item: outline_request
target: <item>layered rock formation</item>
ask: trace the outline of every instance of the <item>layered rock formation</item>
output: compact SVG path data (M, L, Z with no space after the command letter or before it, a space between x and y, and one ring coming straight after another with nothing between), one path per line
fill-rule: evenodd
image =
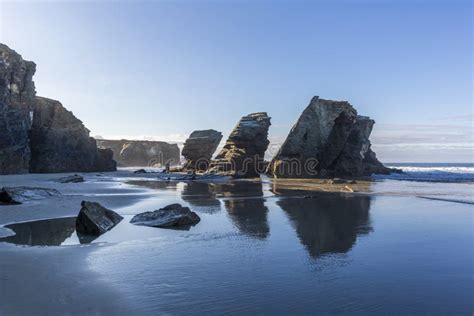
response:
M371 148L369 137L373 127L374 121L367 117L357 115L357 111L347 101L339 101L325 100L314 97L290 132L279 152L269 165L268 173L276 177L298 178L336 176L362 176L374 173L388 173L392 170L383 166L377 159Z
M270 124L270 118L264 111L243 116L228 138L224 147L220 153L216 156L216 160L212 161L210 167L209 172L214 173L218 173L230 175L236 177L258 177L264 170L264 164L263 162L264 154L269 144L268 135L268 131Z
M55 100L40 97L36 97L33 107L33 123L29 133L30 137L31 159L29 168L30 172L37 173L51 173L77 171L81 172L104 171L112 171L116 170L116 165L112 158L112 153L107 153L106 150L97 148L96 140L89 136L89 131L80 120L75 117L72 113L64 108L61 103Z
M177 144L171 144L160 141L147 141L123 140L97 140L98 146L101 148L107 148L112 150L114 160L116 160L119 167L140 166L156 167L165 166L168 162L171 166L179 164L180 158L180 151Z
M23 60L21 56L3 44L0 44L0 174L24 173L28 172L28 166L30 158L30 149L28 145L28 133L31 123L30 115L31 107L35 97L35 87L32 78L36 69L35 63Z
M0 43L0 174L9 174L31 172L60 172L83 171L111 171L116 170L115 163L112 159L112 153L108 151L98 150L94 139L89 136L89 132L77 118L57 101L36 96L35 87L32 78L35 72L36 66L33 62L26 61L17 53Z
M211 129L207 130L198 130L193 132L185 142L182 152L182 156L186 159L186 163L184 167L185 170L197 170L204 171L208 169L210 161L222 138L222 133Z

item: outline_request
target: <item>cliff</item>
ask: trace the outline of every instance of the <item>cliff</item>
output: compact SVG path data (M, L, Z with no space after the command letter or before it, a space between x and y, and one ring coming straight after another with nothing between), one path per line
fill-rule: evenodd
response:
M94 139L89 137L89 132L80 121L57 101L45 98L36 97L35 85L32 79L37 66L32 62L25 61L17 52L0 43L0 174L10 174L31 172L46 173L61 172L112 171L116 169L111 152L98 149Z
M30 138L31 158L29 168L30 172L35 173L51 173L75 171L80 172L111 171L116 170L116 164L112 159L112 152L108 153L102 149L98 149L95 139L89 136L89 131L80 120L75 117L71 112L65 109L59 101L54 100L41 97L36 97L33 106L33 123L29 133Z
M99 148L108 148L112 150L114 160L116 160L119 167L138 166L147 166L151 167L156 166L165 166L167 162L172 166L180 163L180 151L177 144L172 144L160 141L149 141L127 140L106 140L98 139L97 141Z
M34 82L32 78L36 70L36 64L30 61L23 60L22 56L18 54L3 44L0 44L0 154L0 174L24 173L28 172L30 156L30 149L28 143L28 131L31 125L30 112L36 94Z

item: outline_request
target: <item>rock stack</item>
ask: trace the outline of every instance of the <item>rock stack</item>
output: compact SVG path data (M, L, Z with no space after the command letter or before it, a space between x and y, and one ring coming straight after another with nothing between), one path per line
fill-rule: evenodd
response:
M369 137L375 122L368 117L357 115L357 111L346 101L323 100L316 96L311 101L290 132L279 152L270 163L268 173L274 177L295 178L327 177L342 176L362 176L374 173L388 173L394 170L385 167L379 162L371 148Z
M216 156L216 160L212 161L209 170L210 173L216 173L245 178L258 177L265 169L263 160L264 154L269 144L268 135L268 131L270 124L270 118L264 111L243 116L228 138L224 147L220 153Z
M187 160L184 166L184 170L192 170L205 171L209 168L209 163L222 138L222 133L212 129L207 130L199 130L192 132L188 139L185 141L182 153L183 157Z
M140 167L138 166L156 167L165 166L168 162L171 166L179 164L180 160L180 151L178 145L160 141L120 140L99 140L97 142L99 148L107 148L112 150L114 160L116 160L119 167Z
M94 139L89 136L89 132L80 121L57 101L36 96L35 86L32 79L35 72L36 66L33 62L26 61L17 53L4 45L0 43L0 174L10 174L32 172L43 172L108 171L116 170L115 163L112 159L112 153L108 151L98 150Z

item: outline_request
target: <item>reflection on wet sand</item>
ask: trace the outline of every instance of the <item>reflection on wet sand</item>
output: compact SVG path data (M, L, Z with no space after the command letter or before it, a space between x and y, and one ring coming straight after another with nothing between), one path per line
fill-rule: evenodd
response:
M81 244L89 244L100 236L77 234L76 230L76 217L67 217L65 218L59 218L25 222L8 225L4 226L15 232L15 235L2 238L0 238L0 242L6 242L19 245L38 246L60 246L69 238L75 239L77 241Z
M43 246L47 245L56 246L60 245L75 232L75 225L76 217L69 217L67 218L62 218L27 222L8 225L6 227L14 231L16 234L12 236L5 237L0 239L0 242L5 242L23 245L38 246Z
M220 210L220 201L216 198L216 194L211 190L213 184L209 183L199 182L189 182L185 183L181 192L181 198L192 206L199 207L204 207L200 210L208 213L212 213L216 212Z
M233 183L217 185L214 190L224 197L224 204L231 220L241 233L253 238L264 239L268 236L270 229L267 220L268 209L264 204L262 186L261 182L235 182Z
M350 250L354 244L358 235L367 233L371 231L369 217L370 201L370 197L366 196L354 196L350 197L334 196L319 196L321 197L308 199L296 198L283 198L276 202L286 213L294 226L298 237L300 241L306 248L311 256L315 258L327 253L335 253L346 252Z
M178 182L174 181L150 181L138 180L135 180L126 182L128 184L146 187L151 189L162 190L176 190Z
M330 192L334 193L341 192L356 192L371 193L373 181L363 180L359 179L355 181L347 180L342 180L336 181L328 179L275 179L270 179L271 186L271 190L275 195L311 194L324 192L328 193Z

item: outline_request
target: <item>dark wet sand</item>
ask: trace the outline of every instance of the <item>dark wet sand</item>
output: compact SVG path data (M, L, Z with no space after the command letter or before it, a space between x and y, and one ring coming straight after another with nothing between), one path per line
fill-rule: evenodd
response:
M60 175L31 175L2 177L3 185L24 185L56 188L65 195L59 198L35 201L21 205L0 207L0 224L77 215L81 199L97 201L128 218L140 212L151 210L176 202L188 205L201 216L201 222L187 231L180 231L137 227L125 221L90 244L48 247L29 247L0 242L0 314L12 315L115 314L242 314L263 313L280 314L339 313L380 314L390 313L409 314L469 314L472 309L472 226L472 209L470 205L415 198L421 194L457 193L459 187L395 183L360 182L350 185L354 192L340 192L343 184L329 185L315 181L289 180L237 181L226 183L185 183L154 181L153 176L136 177L128 172L86 176L86 183L63 185L48 180ZM70 231L58 232L55 237L25 231L21 242L60 244L69 240ZM0 234L12 233L0 228ZM470 190L469 186L461 186L462 190Z

